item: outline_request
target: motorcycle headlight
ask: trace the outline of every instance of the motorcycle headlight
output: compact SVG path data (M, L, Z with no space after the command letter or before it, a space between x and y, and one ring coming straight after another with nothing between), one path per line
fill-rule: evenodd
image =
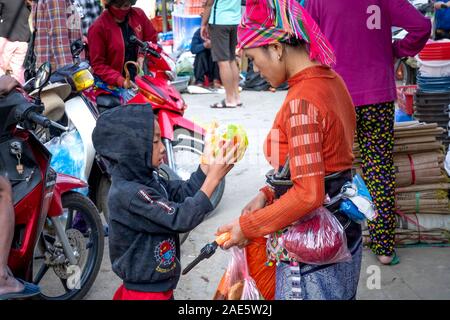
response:
M74 75L73 73L72 79L75 86L76 91L79 92L87 89L93 86L94 84L94 78L90 71L86 69L78 71Z

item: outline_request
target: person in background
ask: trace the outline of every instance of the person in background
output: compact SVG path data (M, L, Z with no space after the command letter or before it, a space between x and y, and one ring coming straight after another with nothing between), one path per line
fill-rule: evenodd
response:
M20 84L24 84L24 69L23 65L26 55L28 47L28 43L31 33L28 21L31 7L27 1L23 0L8 0L0 3L0 75L11 74Z
M128 61L133 61L137 62L142 66L144 58L140 55L138 45L130 42L130 37L133 35L142 41L146 41L157 42L157 34L151 22L140 8L132 7L137 0L105 0L105 9L101 15L90 28L88 32L88 37L90 60L95 76L99 79L95 82L100 88L108 90L110 86L127 89L131 88L132 83L125 83L124 63ZM130 70L131 80L133 80L137 73L136 67L132 66L128 69Z
M200 27L194 34L191 44L191 52L195 55L194 68L195 84L198 86L204 86L205 82L205 77L207 75L210 86L214 88L220 88L221 85L218 64L212 60L211 51L211 39L203 40L200 35Z
M205 40L211 39L212 60L218 63L220 72L220 78L224 87L226 97L220 102L211 105L212 108L234 108L242 105L239 92L239 69L236 62L237 28L241 19L241 0L207 0L205 4L205 10L202 18L201 33L201 37Z
M372 248L381 264L397 264L399 260L394 250L396 221L395 216L395 171L393 159L394 133L394 120L396 93L396 87L394 75L394 62L396 58L414 56L420 52L430 37L431 29L431 22L406 0L307 0L305 5L307 10L334 47L337 58L336 70L343 78L351 94L356 107L357 121L357 140L361 152L363 176L374 202L378 215L377 219L368 222ZM400 27L409 32L403 40L392 42L392 26Z
M36 68L46 62L51 62L52 70L56 70L60 68L73 63L73 57L71 51L71 45L74 41L83 39L81 27L81 19L76 5L70 0L34 0L32 11L32 20L35 24L36 36L34 46L34 50L36 57ZM82 52L79 58L84 59L84 52Z
M224 244L223 248L247 246L251 240L267 242L268 260L277 262L275 276L275 300L355 299L360 273L362 250L361 225L352 221L339 211L339 201L328 208L345 229L347 246L352 256L349 261L324 265L307 264L293 258L282 246L280 235L290 225L310 215L324 204L327 193L332 199L347 181L351 181L351 170L354 157L352 151L356 123L354 105L343 80L330 66L335 63L335 55L328 41L308 14L295 0L247 0L245 13L238 31L239 46L253 63L255 72L259 72L275 88L288 80L289 88L285 100L277 113L264 145L264 153L271 166L277 171L288 162L292 187L266 186L243 208L240 218L219 228L217 233L231 232L231 239Z
M448 39L450 38L450 1L445 2L438 1L434 3L435 13L435 40Z
M87 36L89 28L94 22L101 14L103 9L101 4L99 0L76 0L79 7L81 21L82 23L82 31L84 36Z

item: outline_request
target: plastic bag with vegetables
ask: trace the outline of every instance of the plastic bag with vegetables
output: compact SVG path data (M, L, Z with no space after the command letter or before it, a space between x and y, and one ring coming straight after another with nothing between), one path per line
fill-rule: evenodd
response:
M223 125L219 125L214 121L207 130L207 134L205 140L206 145L210 148L211 152L210 153L213 157L217 156L220 149L226 142L232 141L230 149L237 144L239 144L237 151L237 161L241 161L244 156L248 146L248 139L247 134L245 130L241 125L231 124ZM208 164L209 162L206 156L202 156L201 161L204 164Z
M234 247L230 249L231 257L227 270L222 278L217 291L214 297L214 300L262 300L264 299L258 289L254 279L250 276L246 256L245 249L239 249Z

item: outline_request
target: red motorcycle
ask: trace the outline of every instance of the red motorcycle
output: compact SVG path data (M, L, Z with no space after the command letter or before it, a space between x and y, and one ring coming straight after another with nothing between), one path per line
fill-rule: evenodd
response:
M11 181L15 214L15 233L8 264L15 276L37 284L42 288L40 298L54 300L80 299L87 293L95 280L102 262L104 242L103 228L97 209L88 198L74 191L77 189L87 187L86 183L73 177L56 173L50 166L51 154L33 133L34 126L65 128L41 115L43 108L38 98L33 103L18 91L12 91L6 97L0 98L0 173ZM36 88L41 90L50 76L50 64L45 64L37 71Z
M163 50L161 46L150 42L142 42L136 36L131 36L130 41L138 45L145 54L144 67L144 75L135 77L135 83L138 89L132 90L132 97L125 103L134 104L150 103L158 119L161 130L162 140L166 148L167 154L165 162L160 171L164 178L171 179L180 179L187 180L196 169L199 163L200 156L203 152L205 131L202 127L185 118L184 114L187 106L181 95L170 82L175 80L175 62ZM105 92L106 95L98 95L95 101L100 112L119 105L121 101ZM213 206L217 207L223 195L225 187L225 179L220 184L215 191L211 200ZM135 62L127 62L125 65L126 81L130 81L130 74L128 70L128 65L133 64L139 68ZM93 100L92 94L89 98Z

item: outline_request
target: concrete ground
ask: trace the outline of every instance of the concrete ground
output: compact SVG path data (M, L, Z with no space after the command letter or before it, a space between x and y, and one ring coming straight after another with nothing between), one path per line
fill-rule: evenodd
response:
M269 169L262 152L263 141L287 92L242 92L243 108L219 110L209 109L209 105L224 98L218 95L184 95L189 108L186 113L187 118L204 123L214 119L224 123L239 123L245 127L249 135L249 148L245 157L232 171L227 178L226 189L222 200L214 215L193 231L182 248L182 262L184 267L191 262L205 244L213 240L215 231L219 226L232 221L240 215L240 211L264 183L264 175ZM380 266L372 254L365 248L357 299L450 299L450 248L402 248L397 250L402 263L396 266ZM228 262L227 252L219 250L214 256L200 264L187 275L181 277L180 282L175 294L175 299L211 299ZM111 299L116 288L120 285L120 281L111 270L107 246L102 267L95 283L85 299Z

